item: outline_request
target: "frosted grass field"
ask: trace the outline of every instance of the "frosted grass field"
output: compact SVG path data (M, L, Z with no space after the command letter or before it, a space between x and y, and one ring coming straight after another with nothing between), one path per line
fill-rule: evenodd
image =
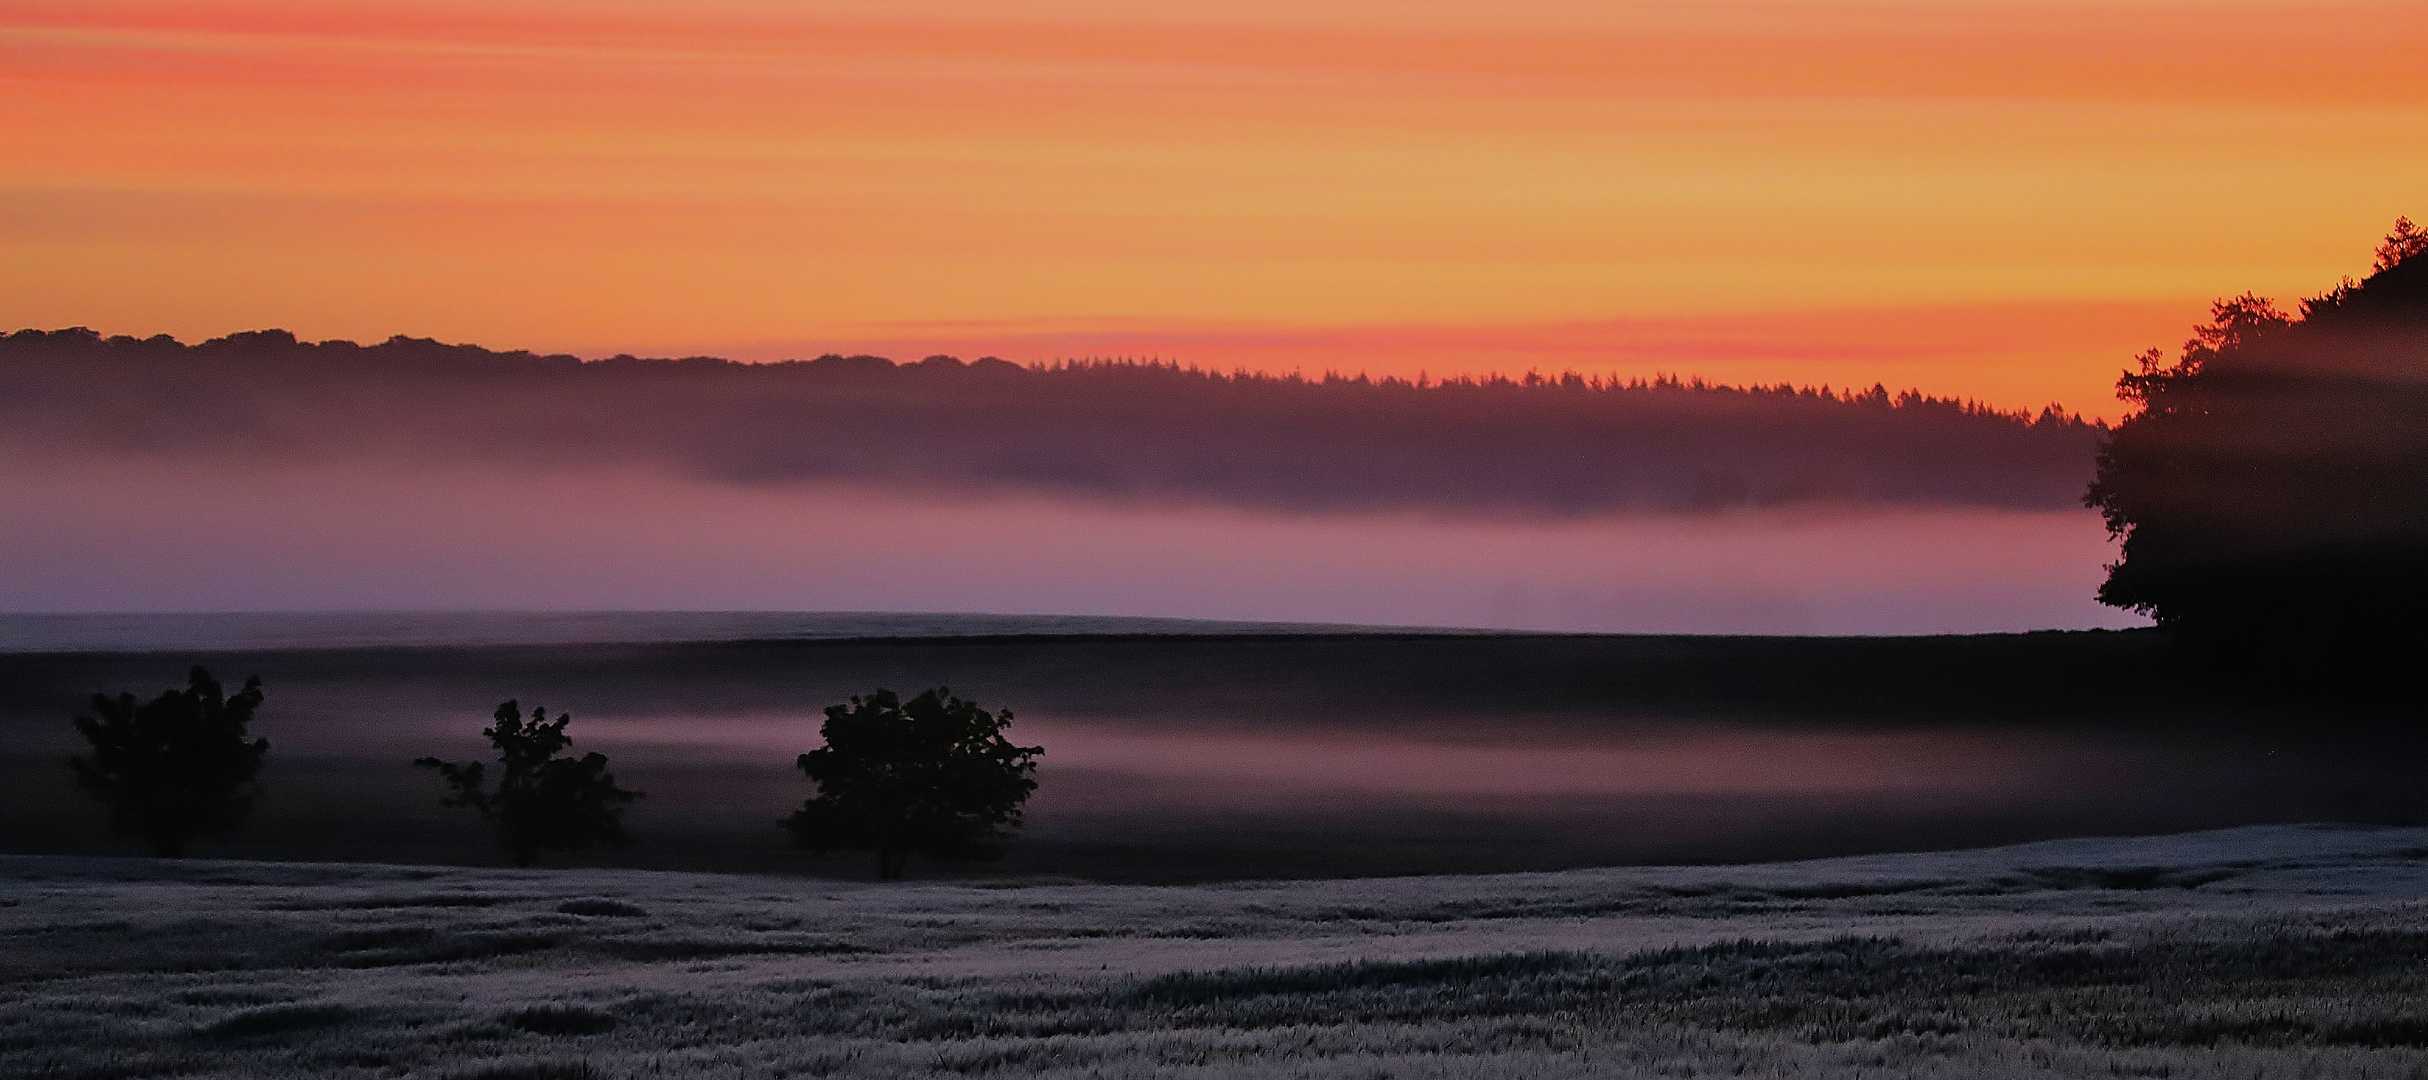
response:
M1079 1077L2057 1076L2412 1077L2428 1070L2428 829L2267 826L2151 839L2062 841L1975 851L1760 865L1167 887L1037 882L878 885L626 870L515 870L49 857L0 857L0 1075L16 1077Z

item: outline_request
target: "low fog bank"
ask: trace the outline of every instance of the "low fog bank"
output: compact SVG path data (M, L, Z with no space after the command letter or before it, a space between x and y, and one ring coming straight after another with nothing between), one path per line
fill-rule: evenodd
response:
M207 652L350 648L524 646L1033 635L1294 635L1381 632L1470 633L1456 628L1355 627L1342 625L1112 616L887 612L527 610L456 610L399 610L56 613L0 612L0 653Z
M976 871L1138 881L1543 869L1627 862L1735 861L2292 821L2416 822L2428 818L2412 725L2304 701L2265 701L2205 682L2153 631L1915 638L1769 638L1540 635L1077 636L616 645L0 655L0 800L16 830L0 848L59 853L133 850L74 789L65 761L79 746L69 719L97 691L156 693L198 662L230 680L260 674L268 693L254 732L271 741L258 819L199 853L263 858L491 863L501 856L476 819L439 807L440 786L413 758L480 756L480 731L501 699L570 712L576 752L606 752L620 781L649 794L628 815L637 846L598 857L614 866L863 875L861 856L813 858L789 848L774 822L812 792L793 759L818 745L821 709L858 692L938 686L1014 713L1013 738L1046 747L1027 827L1006 862Z
M2103 428L2051 408L2033 416L1907 392L1708 386L1699 380L1610 383L1569 377L1439 383L1214 375L1154 365L1084 364L1048 370L938 356L904 366L866 355L753 366L714 359L585 361L399 338L377 345L299 342L281 330L245 333L201 344L28 330L0 337L0 443L57 455L284 462L334 457L392 464L441 461L640 465L731 486L833 481L902 490L1021 493L1286 511L1410 511L1437 515L1542 517L1812 505L2060 510L2078 505Z
M1210 507L1130 506L1028 496L941 498L832 485L731 486L635 467L405 467L361 460L275 465L188 458L73 459L0 453L0 485L11 493L0 518L0 610L80 612L445 609L1029 612L1294 622L1673 633L1937 633L2133 625L2135 617L2095 605L2089 591L2111 551L2097 517L2084 510L1908 509L1866 512L1810 510L1538 520L1373 514L1271 514Z

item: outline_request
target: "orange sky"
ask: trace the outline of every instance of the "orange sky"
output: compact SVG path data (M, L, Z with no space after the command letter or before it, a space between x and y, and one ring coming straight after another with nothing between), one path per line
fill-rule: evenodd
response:
M854 349L999 355L1154 354L1218 367L1438 373L1538 369L1902 386L2115 416L2107 386L2135 350L2178 343L2209 297L2246 290L2297 298L2360 271L2395 213L2428 214L2428 4L2409 2L1718 2L910 0L829 3L764 0L0 0L0 323L198 337L275 324L309 337L415 335L583 353L708 351L757 358Z

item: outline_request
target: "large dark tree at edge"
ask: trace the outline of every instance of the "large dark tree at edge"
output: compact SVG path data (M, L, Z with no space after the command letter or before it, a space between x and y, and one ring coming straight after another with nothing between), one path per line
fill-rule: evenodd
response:
M2293 314L2249 294L2221 302L2171 365L2154 349L2119 384L2120 396L2137 406L2105 443L2086 503L2101 511L2123 550L2099 592L2101 602L2149 614L2198 649L2295 676L2329 671L2379 684L2419 661L2428 617L2428 232L2402 218L2379 249L2371 275L2301 303Z

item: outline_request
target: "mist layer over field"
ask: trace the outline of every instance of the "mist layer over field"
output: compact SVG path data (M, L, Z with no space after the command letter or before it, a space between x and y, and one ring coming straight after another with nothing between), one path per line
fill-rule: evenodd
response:
M1441 517L1418 513L1277 513L1211 506L1127 505L1000 493L944 499L840 485L758 487L711 484L631 468L257 466L183 460L62 461L0 458L0 481L11 493L0 515L0 609L23 611L173 611L420 608L995 611L1636 632L1803 633L1958 632L2131 625L2136 618L2095 605L2089 592L2111 550L2090 511L1920 507L1871 511L1812 509L1554 519Z
M14 823L7 850L91 853L134 851L70 785L71 717L95 691L157 693L197 661L230 680L260 673L269 692L256 729L272 741L259 819L197 853L275 858L488 863L501 856L474 818L439 808L436 779L407 763L424 754L464 760L487 752L478 732L499 700L571 711L577 751L606 751L619 778L650 796L630 811L635 847L592 857L612 865L865 876L864 857L797 853L774 823L811 793L793 758L817 746L822 708L881 686L909 692L938 684L1016 715L1012 738L1046 747L1023 839L989 873L1157 881L1540 869L1620 863L1735 861L2274 822L2419 820L2418 741L2355 710L2329 725L2305 704L2253 700L2209 689L2148 631L1897 639L1289 634L1101 635L897 639L0 655L0 800Z
M2079 499L2102 428L2053 409L2034 415L1910 393L1528 377L1447 383L1229 376L1134 364L1039 368L939 357L900 366L873 355L755 366L712 359L584 361L401 338L370 347L252 332L199 344L28 331L0 337L0 555L0 611L154 611L392 608L985 611L1648 632L1886 633L2129 625L2088 599L2108 544Z

